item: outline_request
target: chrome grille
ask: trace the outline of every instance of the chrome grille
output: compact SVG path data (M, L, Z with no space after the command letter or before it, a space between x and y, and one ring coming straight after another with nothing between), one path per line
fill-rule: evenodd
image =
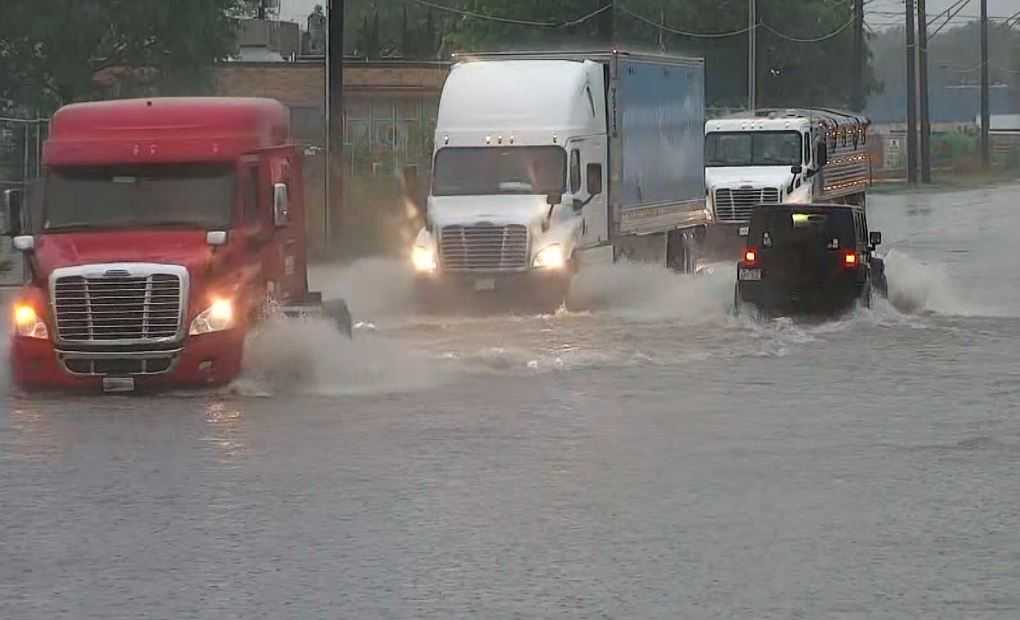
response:
M111 270L97 277L89 275L71 275L57 278L52 286L58 337L63 342L100 343L164 341L174 339L180 331L183 294L182 277L175 274L154 273L137 277L124 270Z
M528 236L526 227L519 225L496 226L492 225L463 225L443 227L440 240L440 253L443 269L449 271L485 271L492 272L525 270L528 266Z
M775 188L740 188L738 189L719 189L715 191L715 212L717 220L725 222L744 222L750 219L752 209L758 204L779 202L779 190Z

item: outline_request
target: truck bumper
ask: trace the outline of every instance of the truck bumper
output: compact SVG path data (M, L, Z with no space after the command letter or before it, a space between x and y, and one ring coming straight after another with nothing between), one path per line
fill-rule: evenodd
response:
M418 276L415 282L416 300L430 308L493 309L518 308L554 311L564 302L573 274L569 267L565 269L552 271L538 270L514 273L442 273L426 276Z
M14 337L10 350L10 360L14 383L22 388L32 390L67 390L100 391L104 390L104 378L130 378L137 390L214 386L230 383L241 372L244 343L244 330L236 329L186 338L180 347L172 350L144 351L83 351L59 350L48 340Z

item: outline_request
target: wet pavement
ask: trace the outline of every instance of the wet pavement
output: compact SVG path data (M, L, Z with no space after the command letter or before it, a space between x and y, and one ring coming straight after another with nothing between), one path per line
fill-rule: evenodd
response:
M228 390L147 397L43 398L7 391L0 426L0 618L868 618L1020 618L1020 491L1020 279L1014 239L1020 220L1013 187L959 193L874 195L869 203L870 225L884 233L892 300L832 323L802 324L786 320L760 323L730 315L734 268L724 263L695 279L645 267L617 266L583 274L573 293L574 311L551 316L421 317L409 311L409 280L401 265L379 260L313 274L328 293L348 295L358 325L353 344L318 323L274 325L250 344L248 374Z

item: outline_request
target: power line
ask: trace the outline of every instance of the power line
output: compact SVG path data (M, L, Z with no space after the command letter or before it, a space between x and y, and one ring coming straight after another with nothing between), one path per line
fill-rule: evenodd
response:
M675 34L695 38L723 38L744 35L755 29L762 28L781 38L794 42L803 43L818 43L834 38L852 26L855 20L853 16L845 23L831 32L816 37L806 38L796 37L783 32L765 22L760 22L756 25L748 26L733 31L713 33L700 33L681 30L661 23L631 11L628 7L622 5L617 7L619 11L650 26Z
M968 5L969 5L972 0L967 0L958 6L955 12L948 16L945 22L938 28L929 36L929 42L937 36L950 22L953 19Z
M415 3L432 9L478 20L547 29L553 29L571 27L581 24L607 11L612 9L612 5L607 5L584 16L562 22L546 22L489 15L456 8L424 0L409 0Z
M827 34L812 38L800 38L791 36L781 32L766 23L762 22L761 26L773 33L773 34L789 41L801 43L816 43L831 39L836 37L853 25L856 18L852 17L847 22L835 30Z
M716 38L724 38L746 34L759 27L758 25L748 26L741 29L728 32L710 33L698 33L680 30L655 21L633 12L625 6L618 6L617 9L621 12L637 20L645 23L659 29L678 35L695 38L713 39Z

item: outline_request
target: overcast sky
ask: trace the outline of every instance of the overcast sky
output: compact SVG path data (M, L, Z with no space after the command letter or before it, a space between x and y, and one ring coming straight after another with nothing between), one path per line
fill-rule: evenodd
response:
M904 0L874 0L866 6L866 19L873 28L877 28L903 22ZM327 5L327 0L281 0L281 15L284 19L298 22L303 25L316 4ZM1007 17L1020 10L1020 0L988 0L990 17ZM979 12L979 0L970 0L970 4L963 9L954 23L965 23L967 17L976 17ZM928 0L927 9L930 16L934 16L956 2L956 0ZM675 24L676 27L683 27L683 24ZM893 12L897 15L886 15ZM443 0L435 0L438 4ZM514 0L506 0L510 3Z

